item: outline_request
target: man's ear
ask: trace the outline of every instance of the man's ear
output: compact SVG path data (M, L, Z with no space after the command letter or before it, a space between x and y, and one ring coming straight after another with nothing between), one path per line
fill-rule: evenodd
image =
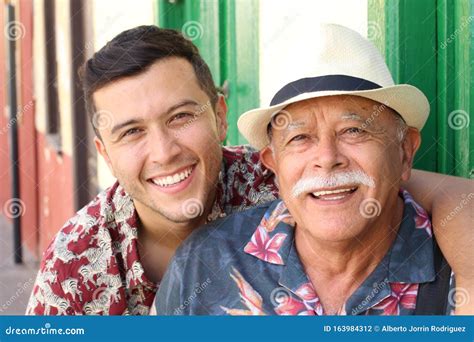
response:
M263 164L275 174L276 162L273 150L271 146L267 144L267 146L263 148L260 152L260 159Z
M219 94L218 97L215 110L217 122L217 126L218 134L220 141L222 142L225 140L227 132L228 125L227 118L227 105L225 99L223 95Z
M101 156L102 156L106 163L110 171L114 177L116 177L115 176L110 159L105 148L105 146L103 142L99 137L95 136L94 139L94 141L96 149Z
M420 146L421 142L421 136L419 130L410 126L407 131L406 136L402 144L402 173L401 180L406 181L411 177L411 171L415 154Z

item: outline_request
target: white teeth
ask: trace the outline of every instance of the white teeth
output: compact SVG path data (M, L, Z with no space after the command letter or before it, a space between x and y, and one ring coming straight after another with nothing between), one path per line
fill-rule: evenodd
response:
M341 199L345 197L345 195L343 196L338 196L327 198L322 198L322 200L331 201L333 201Z
M184 171L176 174L160 178L151 179L153 183L162 187L165 187L169 186L174 185L184 180L189 177L193 170L193 166Z
M313 192L312 194L317 197L323 196L324 195L335 194L344 192L348 192L353 190L356 188L349 188L345 189L329 190L328 190ZM332 199L336 198L339 199L345 197L343 196L339 196L337 197L332 197Z

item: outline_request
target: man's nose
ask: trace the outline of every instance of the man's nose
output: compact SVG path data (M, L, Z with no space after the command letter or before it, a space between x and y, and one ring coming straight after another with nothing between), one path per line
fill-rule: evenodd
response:
M331 134L326 134L320 137L315 144L315 146L312 150L313 158L312 162L314 167L320 171L325 171L329 172L339 168L342 168L348 165L348 159L341 152L338 146L337 137Z
M161 165L165 165L169 164L175 160L178 155L182 152L182 149L177 138L177 137L163 129L158 129L158 128L150 131L148 138L149 158L151 162L160 164Z

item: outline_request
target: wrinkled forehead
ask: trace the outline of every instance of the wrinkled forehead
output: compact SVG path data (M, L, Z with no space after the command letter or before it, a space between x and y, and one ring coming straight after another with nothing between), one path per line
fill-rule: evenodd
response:
M386 120L390 120L389 116L390 112L396 113L384 104L358 96L327 96L296 102L285 107L273 116L270 123L272 128L279 127L291 130L313 122L324 117L325 120L342 121L365 122L369 119L371 124L376 121L380 124L384 124Z

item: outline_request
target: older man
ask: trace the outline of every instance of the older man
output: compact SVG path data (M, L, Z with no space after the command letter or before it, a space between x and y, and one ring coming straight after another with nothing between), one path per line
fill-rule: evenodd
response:
M326 42L311 76L287 84L275 96L270 107L247 112L239 119L239 129L254 146L261 149L261 159L266 166L276 173L281 199L228 217L194 233L178 250L159 289L156 306L158 314L304 315L343 314L395 315L402 314L442 314L447 312L451 271L434 242L429 216L399 184L409 179L414 155L420 144L420 130L428 117L429 104L422 92L410 85L395 85L382 58L374 46L355 32L336 24L322 27L321 40Z

